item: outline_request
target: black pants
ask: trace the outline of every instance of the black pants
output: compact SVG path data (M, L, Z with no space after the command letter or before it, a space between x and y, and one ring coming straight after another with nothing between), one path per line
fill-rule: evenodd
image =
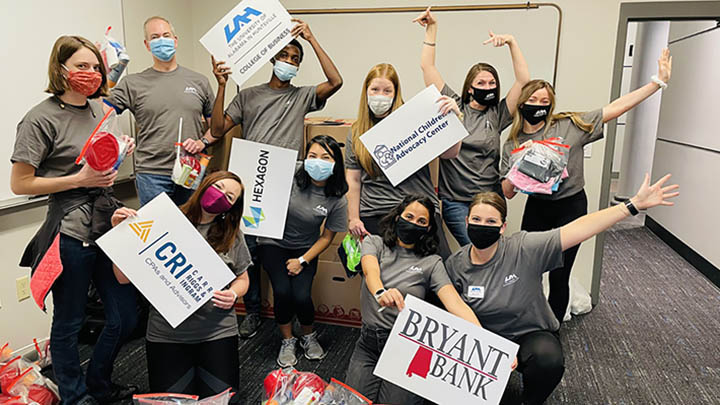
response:
M442 216L436 212L435 219L437 226L437 233L439 241L437 254L441 256L444 260L448 258L452 252L451 251L442 226ZM371 216L361 216L360 218L364 225L366 230L371 234L376 235L381 235L379 225L380 220L387 214L381 214L383 215Z
M157 393L180 393L194 395L204 398L224 391L229 387L237 394L239 385L238 336L232 336L227 338L192 344L146 342L146 350L150 391ZM230 403L237 403L240 399L238 395L234 395Z
M514 341L520 346L517 356L518 360L517 371L522 372L523 388L523 403L529 405L542 404L552 393L561 380L564 372L564 357L561 344L557 334L547 331L538 331L527 333Z
M300 257L308 249L287 249L270 245L261 245L259 252L263 266L269 276L273 289L275 321L280 325L289 324L295 314L301 325L308 326L312 325L314 321L315 310L311 295L312 289L312 283L317 270L318 258L309 262L301 272L294 276L288 275L286 260Z
M558 200L544 200L532 197L528 197L525 207L522 222L521 229L527 231L545 231L561 227L587 214L587 199L584 189L577 194ZM564 266L553 270L549 274L550 291L548 301L553 312L558 320L562 322L569 303L569 283L571 271L580 246L580 244L563 252Z

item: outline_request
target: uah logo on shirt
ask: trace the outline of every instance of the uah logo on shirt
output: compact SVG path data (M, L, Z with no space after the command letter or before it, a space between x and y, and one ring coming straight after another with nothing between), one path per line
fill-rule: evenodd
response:
M189 94L193 94L197 95L198 93L197 89L191 86L186 86L184 93Z
M328 212L327 208L319 204L314 209L315 212L323 216L327 216Z
M133 231L144 243L146 242L152 227L153 219L148 221L144 221L140 222L130 223L129 226Z
M418 273L418 274L423 272L423 270L421 267L415 266L410 266L406 271L410 273Z
M483 299L484 297L484 286L474 286L470 285L472 286L468 286L468 292L467 294L469 298L474 298Z
M379 164L383 169L387 169L397 162L389 148L385 145L380 144L375 147L374 152L373 152Z
M519 277L518 276L514 274L511 274L505 277L503 287L510 285L518 281L519 279Z
M264 212L261 207L254 207L250 206L251 216L242 216L245 227L256 229L259 228L261 222L266 219Z

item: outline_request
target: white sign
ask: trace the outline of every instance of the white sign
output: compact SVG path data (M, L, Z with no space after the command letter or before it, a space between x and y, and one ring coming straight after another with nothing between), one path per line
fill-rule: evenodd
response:
M453 112L444 115L440 113L437 101L441 96L435 86L431 85L410 100L360 137L361 140L392 185L396 186L424 166L468 135L463 125Z
M244 187L244 206L242 226L242 230L245 234L279 239L283 238L284 230L292 184L296 166L297 151L240 139L233 139L228 169L236 174L242 179Z
M406 308L399 313L374 371L375 375L434 402L441 404L498 404L508 381L517 351L518 345L408 294L405 299Z
M166 194L162 193L140 209L137 216L127 219L96 240L97 244L168 322L174 329L211 298L214 290L219 290L225 287L236 277L213 249Z
M199 40L204 47L215 57L216 61L225 61L227 66L232 68L232 77L238 86L242 84L292 40L291 31L292 26L291 17L278 0L246 0L241 2L226 15Z

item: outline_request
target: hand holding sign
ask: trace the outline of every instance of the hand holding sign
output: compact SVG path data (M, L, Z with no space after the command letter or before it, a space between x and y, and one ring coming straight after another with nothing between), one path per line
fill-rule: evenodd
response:
M225 62L223 61L216 62L214 56L211 56L211 61L213 68L213 72L215 76L219 86L224 86L227 82L229 75L232 73L230 68L225 66Z

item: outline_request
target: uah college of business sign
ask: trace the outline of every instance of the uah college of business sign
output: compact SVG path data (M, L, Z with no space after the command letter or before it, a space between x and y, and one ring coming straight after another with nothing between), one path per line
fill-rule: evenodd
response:
M375 369L374 374L438 404L499 404L511 372L511 367L518 349L518 345L408 294L405 300L406 307L398 316Z
M361 140L392 185L396 186L424 166L468 135L463 125L454 113L440 114L437 101L441 96L435 85L430 85L359 138Z
M128 218L98 239L96 243L168 322L174 329L211 298L215 290L222 289L235 279L235 275L166 194L162 193L140 209L137 216Z
M232 77L237 85L241 85L285 46L292 40L291 32L292 24L290 15L278 0L246 0L241 2L212 27L200 40L203 46L215 57L216 61L225 61L227 66L232 68Z
M246 235L260 236L277 239L283 239L284 230L292 184L296 166L297 151L265 144L239 139L233 139L229 163L229 169L240 177L244 186L244 205L242 229Z

